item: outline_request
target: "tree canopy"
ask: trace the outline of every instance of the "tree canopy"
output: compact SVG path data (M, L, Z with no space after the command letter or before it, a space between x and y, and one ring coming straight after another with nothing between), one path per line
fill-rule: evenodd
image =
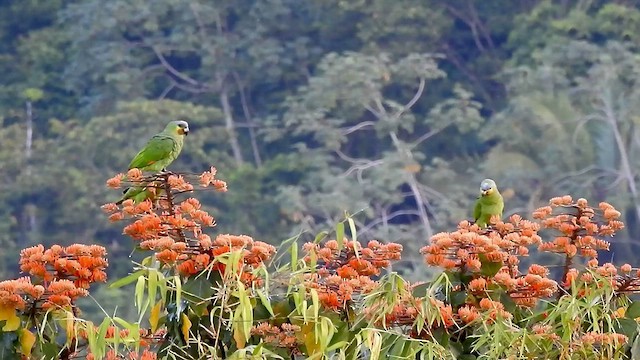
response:
M283 0L205 1L155 0L5 1L0 6L0 157L0 243L6 249L1 256L14 258L19 248L30 245L79 242L104 244L113 259L110 271L122 273L130 251L119 230L97 215L101 204L115 200L101 185L111 174L123 171L143 142L174 117L188 118L192 130L174 170L198 173L215 163L221 177L240 189L215 198L202 195L203 206L221 213L219 229L246 234L275 245L300 231L311 238L349 213L358 224L361 238L398 242L417 255L397 265L406 272L420 271L418 250L432 234L452 228L460 220L470 217L481 179L495 178L506 199L505 215L536 209L551 197L566 194L611 202L624 213L627 227L611 245L617 259L624 262L633 255L640 230L640 145L638 97L640 13L638 1L527 0L499 1ZM1 274L17 273L12 261L2 261Z

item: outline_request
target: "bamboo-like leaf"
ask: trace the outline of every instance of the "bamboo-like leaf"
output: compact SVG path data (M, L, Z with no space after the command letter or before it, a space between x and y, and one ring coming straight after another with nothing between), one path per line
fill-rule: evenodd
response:
M144 296L145 280L144 276L139 276L137 280L137 282L135 290L135 304L138 308L138 312L141 313L142 311Z
M109 288L119 288L123 286L127 285L135 281L141 276L144 274L145 270L139 270L126 276L115 281L109 285Z
M85 328L88 345L90 351L99 359L101 359L101 355L97 344L98 335L96 331L93 323L89 321L89 322L85 323Z
M155 303L156 296L158 284L158 278L157 273L155 269L149 269L148 274L148 286L147 290L148 292L148 296L150 303Z
M160 313L162 308L162 301L158 301L152 308L150 313L149 320L151 331L155 333L156 329L157 330L160 317Z
M327 231L320 231L315 237L313 242L315 243L313 244L318 244L323 240L329 235L329 232Z
M343 222L339 222L336 226L336 239L338 246L338 250L342 250L344 247L344 224Z
M370 351L370 360L378 360L381 354L382 338L378 332L374 330L368 330L365 335L366 337L367 345Z
M291 267L291 269L294 273L297 269L298 263L298 245L297 241L293 241L293 242L290 248L291 259L290 261Z
M111 324L110 318L105 317L99 327L96 334L97 336L95 347L92 352L96 357L100 358L106 354L106 337L108 329ZM120 335L116 332L113 337L117 337Z
M66 345L71 344L72 340L76 338L75 329L75 318L74 314L70 311L65 311L65 317L63 320L65 323L65 329L67 340Z
M351 216L347 217L347 221L348 221L351 234L351 240L354 240L352 241L357 242L357 232L355 222Z
M316 322L318 319L320 306L319 297L317 290L312 288L310 290L312 302L313 312L313 317L312 321Z
M259 297L263 305L267 310L272 317L274 317L275 316L271 303L264 292L260 289L255 290Z
M176 305L179 307L181 303L182 299L182 286L181 279L179 275L175 275L174 278L174 284L176 289L175 291L176 301Z

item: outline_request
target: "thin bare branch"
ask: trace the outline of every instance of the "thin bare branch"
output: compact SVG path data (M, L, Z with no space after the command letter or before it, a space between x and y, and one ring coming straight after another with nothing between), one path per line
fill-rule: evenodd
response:
M370 121L364 121L352 126L341 129L341 134L344 135L348 135L365 127L374 126L376 122Z

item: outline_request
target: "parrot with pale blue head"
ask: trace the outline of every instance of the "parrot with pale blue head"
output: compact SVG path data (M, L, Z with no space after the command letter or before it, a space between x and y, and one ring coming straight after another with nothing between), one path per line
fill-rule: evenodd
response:
M171 164L179 155L183 147L184 139L189 134L189 126L187 122L183 120L176 120L168 123L163 131L153 136L131 161L129 165L129 169L137 168L142 171L165 172L167 166ZM137 203L141 202L150 197L152 193L145 187L137 186L125 189L123 198L115 204L119 204L128 199L132 199Z
M475 204L473 216L476 224L482 228L488 227L491 217L494 216L502 217L504 206L504 201L502 196L500 193L494 180L490 179L484 179L480 185L480 194Z

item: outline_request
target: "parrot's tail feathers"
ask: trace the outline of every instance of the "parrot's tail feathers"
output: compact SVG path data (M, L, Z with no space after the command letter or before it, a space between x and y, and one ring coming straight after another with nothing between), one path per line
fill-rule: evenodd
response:
M131 188L126 188L121 192L124 194Z

